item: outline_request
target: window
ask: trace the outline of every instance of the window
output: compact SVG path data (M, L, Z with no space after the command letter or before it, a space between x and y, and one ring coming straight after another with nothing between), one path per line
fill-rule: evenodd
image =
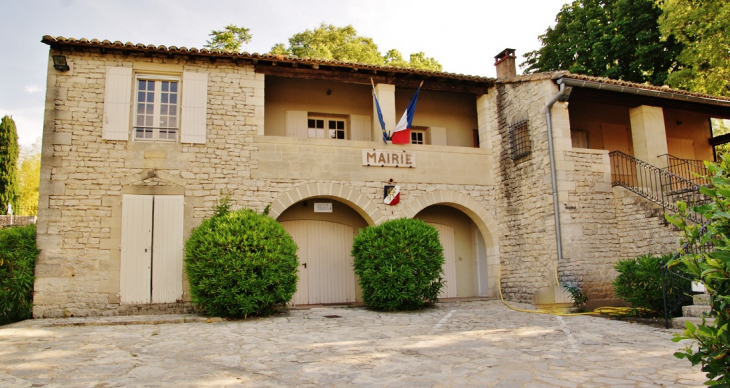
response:
M509 126L509 133L511 157L514 160L521 158L530 154L531 152L531 143L529 135L529 120L520 120Z
M426 144L425 139L426 131L424 130L420 130L412 129L411 132L411 144Z
M177 141L179 125L180 99L179 79L174 77L152 77L139 75L136 80L135 108L134 121L134 140L144 141L148 140L167 141Z
M341 118L309 117L307 121L308 122L307 129L307 136L311 138L346 139L346 130L345 119Z

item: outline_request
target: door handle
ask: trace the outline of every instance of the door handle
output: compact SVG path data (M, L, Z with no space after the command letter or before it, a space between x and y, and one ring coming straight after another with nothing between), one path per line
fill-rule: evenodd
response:
M307 263L303 263L302 265L303 265L306 270L307 267Z

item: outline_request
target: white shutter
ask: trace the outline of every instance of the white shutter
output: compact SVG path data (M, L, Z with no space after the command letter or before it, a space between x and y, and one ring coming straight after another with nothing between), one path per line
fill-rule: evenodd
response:
M150 303L152 242L151 240L152 232L153 195L131 195L123 194L122 211L121 267L120 272L120 298L122 303Z
M204 144L206 140L207 93L207 84L208 74L204 72L200 73L192 72L183 72L182 83L182 101L181 124L181 134L180 138L182 143L199 143Z
M184 197L180 195L156 195L154 199L154 224L152 266L152 303L173 303L182 298L183 238L183 229Z
M307 126L308 112L304 111L286 111L286 133L288 137L307 137Z
M106 72L102 136L103 139L112 140L128 140L130 131L130 119L132 76L132 68L126 67L107 67Z
M351 133L350 140L367 141L371 140L372 125L372 121L370 116L358 115L351 115Z
M446 128L440 127L430 127L430 135L431 143L429 144L436 145L447 145Z

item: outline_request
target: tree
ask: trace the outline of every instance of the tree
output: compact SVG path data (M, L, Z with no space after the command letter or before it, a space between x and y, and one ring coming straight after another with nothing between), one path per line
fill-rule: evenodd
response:
M665 0L662 6L664 12L658 21L662 34L668 39L674 39L683 44L684 48L677 58L681 65L680 69L670 74L666 82L672 86L698 92L719 95L730 96L730 37L730 2L726 0Z
M648 82L654 85L663 85L669 72L676 67L676 58L682 46L672 38L662 40L658 25L658 20L662 12L654 0L577 0L565 5L556 16L556 27L547 29L544 35L539 36L542 45L541 49L524 54L527 60L520 65L525 68L525 73L561 70L566 70L576 73L643 83Z
M11 204L13 208L17 208L18 191L17 180L17 164L19 153L18 142L18 138L15 124L11 117L5 115L0 123L0 214L7 214L8 204Z
M39 196L39 184L41 157L40 148L40 138L38 138L31 147L21 147L20 158L18 165L18 177L19 197L17 215L22 211L24 215L36 215Z
M388 51L385 55L381 55L377 46L371 38L359 36L353 26L338 27L323 23L317 28L298 33L289 38L289 46L279 43L272 47L271 54L286 55L292 55L302 58L310 58L378 65L386 65L436 71L441 71L442 67L435 59L428 57L422 52L411 54L410 61L405 61L400 53L394 49Z
M212 30L210 35L213 39L206 41L205 47L209 49L218 50L229 52L240 52L241 46L244 43L249 43L253 37L250 33L250 29L243 27L238 27L232 24L230 24L220 31Z

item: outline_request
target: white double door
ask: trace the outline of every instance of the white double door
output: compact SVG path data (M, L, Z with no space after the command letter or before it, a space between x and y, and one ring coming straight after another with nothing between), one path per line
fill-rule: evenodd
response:
M333 222L314 220L281 221L282 225L293 238L298 247L299 268L297 290L293 299L294 304L319 304L356 302L356 283L351 252L354 235L354 227Z
M183 225L184 197L177 195L134 195L124 194L122 201L122 231L120 281L120 299L122 303L173 303L182 299L183 242Z

